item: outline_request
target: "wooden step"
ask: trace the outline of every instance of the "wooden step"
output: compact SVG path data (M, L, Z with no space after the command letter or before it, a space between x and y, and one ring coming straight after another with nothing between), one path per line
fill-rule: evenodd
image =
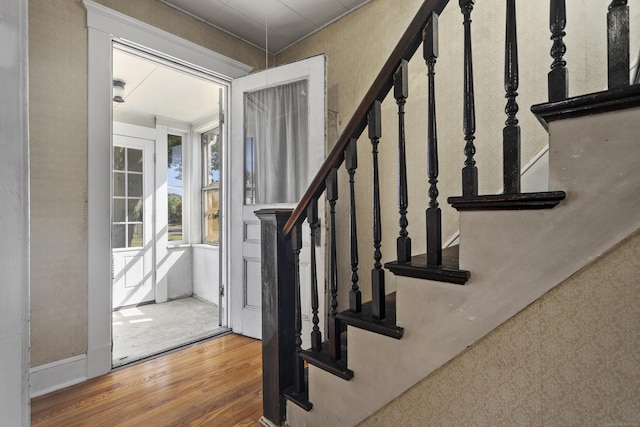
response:
M335 375L347 381L353 379L354 372L347 368L347 341L346 332L341 334L341 351L342 349L341 359L337 361L332 361L329 354L328 341L323 342L321 351L313 351L312 349L301 351L301 357L308 363Z
M385 307L386 315L385 319L379 320L373 318L372 313L372 305L371 301L362 304L362 308L360 313L355 313L348 310L339 313L337 317L348 325L371 331L380 334L399 339L403 336L403 328L396 325L396 292L385 295Z
M513 194L502 194L486 195L466 197L450 197L447 199L449 204L459 211L482 210L520 210L551 209L558 205L566 196L565 191L550 191L546 192L523 193Z
M544 128L548 130L549 123L553 121L585 116L637 107L640 106L640 85L632 85L622 88L614 89L572 97L564 100L544 103L532 106L531 110L536 116Z
M427 265L427 254L412 256L411 262L403 263L396 261L386 263L385 267L394 274L399 276L438 281L463 285L470 279L470 272L468 271L459 269L459 246L455 245L442 250L442 266L431 266Z

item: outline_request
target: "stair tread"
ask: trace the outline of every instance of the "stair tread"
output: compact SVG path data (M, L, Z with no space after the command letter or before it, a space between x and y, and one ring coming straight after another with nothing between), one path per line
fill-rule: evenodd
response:
M640 103L640 85L632 85L621 88L604 90L604 91L581 95L558 101L544 103L531 106L531 110L536 116L543 126L548 130L549 123L556 120L567 119L589 115L637 107Z
M397 339L401 338L403 334L403 328L396 325L396 292L385 295L386 316L385 319L378 320L373 318L372 313L372 302L370 301L362 304L362 308L360 313L355 313L348 310L339 313L337 317L347 324L356 327L367 330Z
M457 284L465 284L471 276L469 271L459 269L459 245L455 245L442 250L442 266L429 266L427 263L427 254L414 255L410 262L404 263L396 261L386 263L385 267L393 273L399 276L446 282Z
M518 193L519 194L497 194L473 196L467 196L449 197L446 201L459 211L474 210L520 210L549 209L553 208L559 204L566 196L565 191L548 191L546 192Z
M315 351L311 349L302 351L301 354L302 359L308 363L346 380L351 380L354 374L353 371L347 368L347 348L346 333L341 333L341 359L337 361L332 361L329 352L328 340L322 343L322 349L319 351Z

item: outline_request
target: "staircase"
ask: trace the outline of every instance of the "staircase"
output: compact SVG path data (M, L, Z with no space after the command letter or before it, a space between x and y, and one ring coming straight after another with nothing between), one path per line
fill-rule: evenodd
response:
M638 155L636 137L640 132L640 86L629 85L629 9L625 0L613 0L608 10L609 90L568 99L568 74L563 56L566 49L563 41L566 18L564 0L551 0L552 67L549 76L549 102L530 108L549 133L549 187L555 190L522 194L520 179L520 130L517 117L518 61L515 0L507 0L505 58L506 121L503 133L503 194L479 195L475 150L475 110L471 29L474 0L458 0L464 21L464 166L462 170L462 196L447 199L460 213L460 245L443 249L438 190L438 153L435 81L435 69L438 53L438 16L447 6L447 0L427 0L421 7L348 124L296 209L259 211L262 223L264 424L299 426L354 426L451 359L640 228L640 196L630 189L640 188L640 175L634 162ZM426 218L426 254L412 254L406 216L408 202L404 110L408 89L406 64L420 46L427 66L429 98L427 131L429 196ZM362 264L358 252L358 228L354 184L358 162L356 144L371 143L373 260ZM381 104L391 92L398 108L398 194L381 197L377 147L382 135ZM301 302L299 256L302 245L302 224L306 219L311 227L311 306L314 318L310 349L302 349ZM330 295L329 313L318 313L319 293L314 264L321 197L328 203L328 288ZM382 265L380 212L383 201L398 200L399 230L384 230L397 234L397 260ZM336 243L336 205L338 201L338 168L344 165L348 176L349 200L349 247L339 254ZM348 262L351 273L348 283L338 276L338 263ZM337 304L341 286L349 286L349 302ZM371 301L362 302L362 286L371 287ZM396 292L386 292L389 282ZM338 313L337 306L350 308Z

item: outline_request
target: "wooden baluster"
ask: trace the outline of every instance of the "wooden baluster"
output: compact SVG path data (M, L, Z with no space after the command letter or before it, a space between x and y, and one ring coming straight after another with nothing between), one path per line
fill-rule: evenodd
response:
M505 109L507 117L503 131L503 194L517 194L521 192L520 166L521 132L516 115L519 109L516 99L519 82L518 53L517 38L516 13L515 0L507 0L506 7L505 66L504 78L507 103Z
M629 9L627 0L613 0L608 9L607 20L608 42L608 85L609 89L625 87L629 85L630 77L629 73L630 65L630 46L629 23Z
M368 117L368 131L372 146L373 162L372 170L373 176L373 195L372 199L373 209L373 229L374 251L374 266L371 274L372 282L372 315L374 319L384 319L386 314L385 311L385 288L384 271L380 262L382 257L381 248L382 233L381 226L380 199L378 162L378 146L381 135L381 101L375 100L371 108Z
M474 144L476 127L473 74L471 31L471 13L474 6L475 0L459 0L459 4L464 18L464 89L463 128L466 143L464 151L466 158L462 172L462 177L463 197L478 196L478 174L474 157L476 150Z
M306 388L304 374L304 362L301 357L302 347L302 340L301 336L302 330L301 307L300 284L300 254L302 246L302 228L299 223L291 230L291 241L294 254L294 278L295 282L294 291L294 300L295 308L294 312L295 344L294 375L294 389L297 394L306 394Z
M332 361L336 361L341 359L341 323L337 316L337 310L338 304L337 295L338 291L337 272L336 235L335 212L335 207L338 195L337 169L333 167L326 181L326 195L330 205L330 251L329 280L331 296L331 300L330 304L331 308L328 319L328 328L329 354Z
M411 262L411 241L407 230L408 222L407 217L408 199L407 178L406 161L404 109L408 95L408 61L403 60L400 65L394 76L394 97L398 106L399 151L398 149L399 163L399 211L400 217L399 221L400 231L397 240L397 254L398 262Z
M430 199L428 208L426 212L427 236L427 266L440 266L442 262L442 246L441 213L437 199L439 192L437 187L439 171L437 144L437 133L435 91L435 66L438 55L438 15L433 13L431 19L424 32L423 43L423 55L428 68L428 97L427 154L429 183L430 185L428 193Z
M356 214L355 187L355 172L357 168L357 139L352 138L345 151L345 164L349 175L350 193L350 244L351 266L352 271L351 276L352 287L349 296L349 303L350 311L357 313L361 312L361 291L359 290L358 261L357 233Z
M310 203L307 212L307 218L311 232L310 239L310 246L311 296L312 321L313 325L311 335L311 347L313 351L321 351L322 347L322 335L319 326L319 299L317 281L316 245L318 240L318 232L320 227L318 219L318 203L317 199L313 199Z
M548 96L550 102L560 101L568 98L568 72L565 59L563 58L567 50L563 39L566 34L564 30L566 26L566 13L565 0L551 0L550 7L550 27L553 43L550 54L553 59L551 66L551 70L548 75Z

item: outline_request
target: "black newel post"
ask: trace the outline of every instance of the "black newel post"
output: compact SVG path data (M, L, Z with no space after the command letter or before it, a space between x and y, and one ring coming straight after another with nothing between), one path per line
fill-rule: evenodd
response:
M608 85L609 89L625 87L629 85L630 77L629 73L630 65L630 45L629 22L629 8L627 4L628 0L613 0L608 9L607 20L608 42Z
M286 236L282 234L284 226L293 211L289 209L265 209L255 212L261 222L262 298L262 351L263 373L263 416L276 425L280 425L285 419L285 400L282 392L294 385L294 370L296 355L295 332L295 257L290 234Z

